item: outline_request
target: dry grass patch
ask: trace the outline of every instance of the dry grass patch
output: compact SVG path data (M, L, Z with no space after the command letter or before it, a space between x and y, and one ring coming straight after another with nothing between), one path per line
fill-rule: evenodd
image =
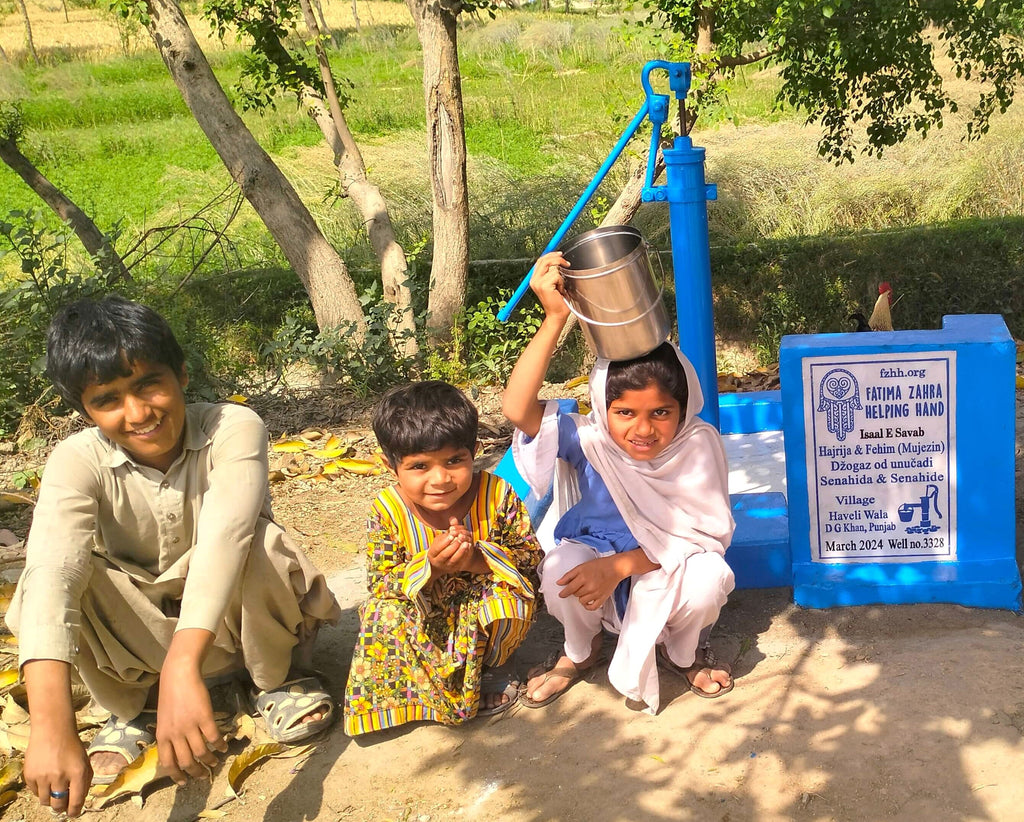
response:
M27 6L36 50L44 61L49 54L57 53L99 59L125 53L114 14L95 9L69 9L67 21L60 5L28 1ZM412 22L405 4L378 0L360 0L357 6L360 26L411 26ZM0 19L0 45L11 61L22 62L29 59L23 21L19 10ZM355 30L353 4L336 1L322 4L329 27L339 30ZM188 18L194 34L204 50L221 47L209 24L197 14L189 14ZM141 51L155 48L144 31L133 46Z

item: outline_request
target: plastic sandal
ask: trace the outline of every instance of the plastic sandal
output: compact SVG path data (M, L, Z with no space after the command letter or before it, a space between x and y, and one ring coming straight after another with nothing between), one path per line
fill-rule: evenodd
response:
M102 752L117 753L126 758L125 767L131 764L151 745L155 743L156 712L152 710L144 710L136 717L127 721L111 716L98 732L87 749L87 756ZM92 785L106 785L112 783L120 773L93 775Z
M488 708L481 706L477 712L476 716L492 716L503 713L515 705L519 698L521 684L512 677L507 675L499 668L492 668L484 671L481 684L481 704L483 695L503 694L507 697L506 701Z
M285 743L301 742L331 725L335 717L334 702L316 677L308 676L288 681L273 690L260 692L255 695L254 702L256 710L265 721L269 735L275 741ZM322 719L306 722L300 721L313 712L323 713Z

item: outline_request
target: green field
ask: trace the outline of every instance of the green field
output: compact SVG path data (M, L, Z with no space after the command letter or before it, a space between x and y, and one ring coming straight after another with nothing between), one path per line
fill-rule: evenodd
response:
M727 109L701 119L693 138L708 149L708 179L719 184L719 200L709 206L719 331L770 360L781 332L845 329L849 311L869 307L878 281L887 278L904 297L894 313L897 327L933 327L953 311L1002 312L1017 336L1024 336L1020 286L1024 240L1024 112L1019 105L997 120L982 142L964 143L955 117L925 141L914 139L878 158L860 156L852 166L834 168L816 156L817 133L800 112L775 109L776 71L749 69L735 80ZM470 160L471 257L475 260L530 258L544 246L642 101L638 70L656 49L638 38L624 40L622 16L501 11L496 19L468 19L458 33ZM156 52L141 40L134 54L125 57L109 44L72 56L60 49L43 50L43 66L32 66L22 54L0 68L0 98L21 103L26 127L22 150L106 230L120 228L119 248L127 249L148 230L176 223L214 200L230 183L227 172L187 111ZM236 382L259 365L258 350L275 334L288 308L303 317L304 294L255 215L244 208L227 233L230 242L193 273L192 265L204 247L202 235L178 236L137 263L135 293L163 307L192 338L195 362L205 358L210 374ZM411 23L402 23L402 5L377 4L395 15L388 22L338 29L331 57L336 73L351 83L346 115L374 178L387 198L400 243L417 254L413 284L422 299L427 284L431 222L419 48ZM318 131L291 99L282 98L273 112L242 114L251 129L288 175L363 288L375 281L375 263L357 214L336 192L336 173ZM520 262L472 268L471 305L517 283L529 265ZM208 56L221 83L233 97L245 53L233 43L207 45ZM0 167L0 213L40 208L33 194L7 167ZM626 171L621 161L575 228L582 231L601 219ZM636 222L657 245L668 248L667 215L663 206L642 207ZM223 221L231 204L224 200L206 213L213 228ZM12 12L2 22L8 45L20 21ZM10 285L20 270L12 255L1 261ZM643 153L647 139L639 139L625 152L631 162ZM192 20L198 34L208 24Z

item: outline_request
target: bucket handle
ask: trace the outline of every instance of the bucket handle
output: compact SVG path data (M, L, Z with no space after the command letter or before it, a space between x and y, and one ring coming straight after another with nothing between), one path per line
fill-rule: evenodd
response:
M587 317L575 309L564 296L562 298L570 312L581 321L593 326L606 327L617 327L629 325L643 318L660 304L664 293L664 288L663 284L656 299L652 301L651 305L640 314L628 320L617 322L601 322Z
M591 319L575 309L563 294L562 299L571 313L579 320L598 327L619 327L633 323L649 314L661 301L665 293L666 273L659 252L650 245L646 240L642 240L642 244L649 259L653 250L661 274L661 278L659 292L657 298L652 301L651 305L640 314L629 320L618 322L602 322Z

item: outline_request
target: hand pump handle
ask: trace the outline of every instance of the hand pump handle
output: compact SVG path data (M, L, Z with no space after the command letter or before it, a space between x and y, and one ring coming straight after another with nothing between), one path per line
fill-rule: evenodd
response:
M650 115L655 127L652 136L652 144L647 173L647 188L652 185L654 161L660 136L660 125L665 122L668 100L667 96L654 94L650 84L650 72L655 69L662 69L668 72L670 88L678 98L684 98L690 83L690 64L656 60L647 62L642 70L641 83L645 93L645 101L625 130L587 187L541 254L546 254L557 247L587 204L629 141L633 137L645 118ZM530 270L506 304L497 314L498 321L506 322L527 290L534 270L532 265Z

